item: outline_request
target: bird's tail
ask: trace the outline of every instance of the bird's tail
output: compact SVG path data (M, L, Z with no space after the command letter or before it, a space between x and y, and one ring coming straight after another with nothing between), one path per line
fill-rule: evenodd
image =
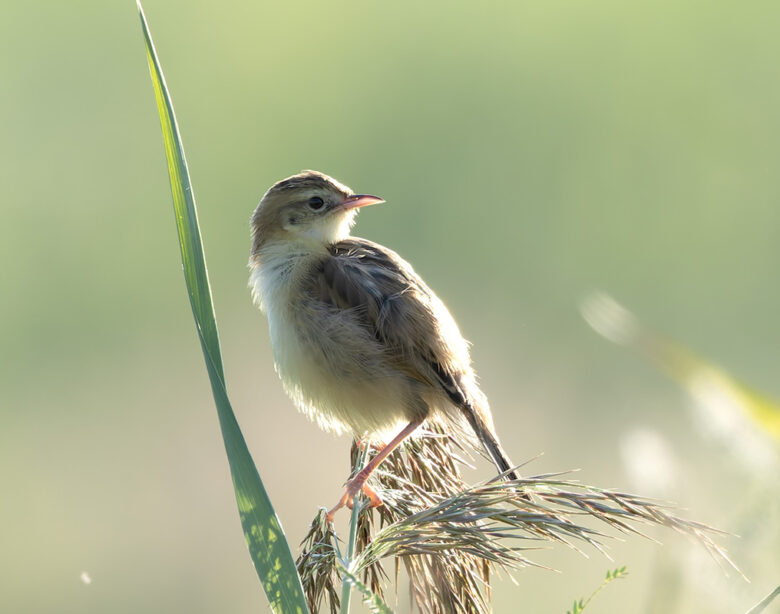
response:
M501 445L493 430L488 424L479 411L470 403L462 405L461 409L474 432L476 436L495 465L500 473L505 473L515 466L511 461ZM512 480L519 479L518 474L514 471L507 473L507 478Z

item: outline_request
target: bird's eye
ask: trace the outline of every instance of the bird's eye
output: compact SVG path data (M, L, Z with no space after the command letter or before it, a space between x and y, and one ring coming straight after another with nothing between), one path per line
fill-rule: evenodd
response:
M313 196L308 200L308 204L309 208L315 211L320 210L324 206L324 202L322 198L317 196Z

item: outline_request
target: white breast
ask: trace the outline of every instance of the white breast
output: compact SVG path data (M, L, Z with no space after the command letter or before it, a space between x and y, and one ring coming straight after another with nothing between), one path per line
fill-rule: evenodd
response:
M288 394L301 411L317 422L321 428L338 433L351 432L359 436L396 430L404 418L404 390L399 389L399 383L392 378L351 378L339 373L325 356L342 362L348 361L354 352L346 350L336 331L320 340L324 345L313 349L313 336L305 323L296 318L296 308L292 294L299 276L307 270L316 254L310 251L297 251L284 247L263 252L262 262L251 262L250 286L254 300L267 315L272 349L276 369ZM307 323L316 328L322 323Z
M292 292L296 279L307 260L313 256L311 252L289 249L289 245L282 245L277 248L272 246L263 252L262 262L249 262L252 268L250 282L253 298L260 308L268 316L270 339L277 371L290 392L288 382L295 383L303 380L301 370L307 370L308 361L299 336L293 321Z

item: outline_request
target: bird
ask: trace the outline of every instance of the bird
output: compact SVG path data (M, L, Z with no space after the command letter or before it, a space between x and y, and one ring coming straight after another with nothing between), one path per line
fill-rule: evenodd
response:
M367 479L385 458L428 419L440 419L457 433L481 445L504 478L516 480L518 476L496 433L487 399L480 389L470 360L469 347L447 307L406 261L388 247L350 234L360 208L385 202L381 197L358 193L322 172L307 170L274 183L265 193L251 217L250 287L253 300L267 316L271 348L277 373L295 406L325 430L339 434L350 433L361 441L387 441L388 434L395 434L346 485L343 495L326 516L331 523L337 510L352 505L355 496L362 491L374 507L382 504L381 498L367 483Z

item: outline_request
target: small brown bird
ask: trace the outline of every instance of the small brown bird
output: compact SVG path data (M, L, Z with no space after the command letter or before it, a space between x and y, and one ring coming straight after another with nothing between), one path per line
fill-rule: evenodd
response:
M329 519L362 489L374 505L381 505L381 499L365 482L374 469L427 419L439 416L462 433L473 433L501 473L517 478L495 432L487 400L477 385L467 345L448 309L405 260L386 247L349 235L359 207L385 202L378 197L359 194L321 172L305 171L274 184L262 198L251 219L250 285L254 300L267 315L276 370L294 404L327 431L348 432L362 439L385 441L382 434L397 433L360 473L347 483L344 495L329 513Z

